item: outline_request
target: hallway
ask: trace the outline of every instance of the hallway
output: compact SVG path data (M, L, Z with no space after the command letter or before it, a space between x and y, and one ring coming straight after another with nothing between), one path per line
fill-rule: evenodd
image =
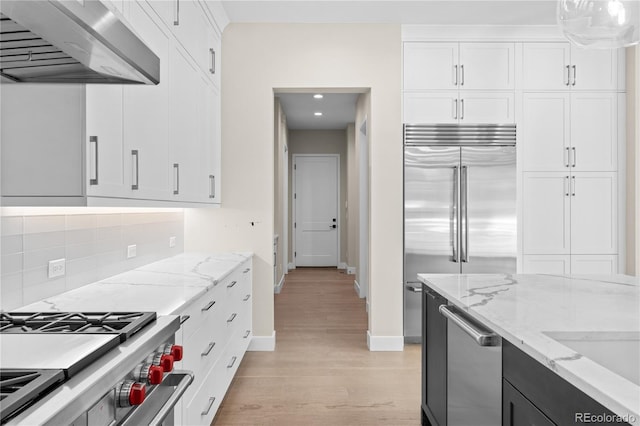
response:
M275 295L276 352L247 352L234 381L214 421L214 425L418 425L420 421L420 345L407 345L404 352L369 352L366 343L367 317L364 300L357 297L353 287L354 275L348 275L342 270L323 268L306 268L290 271L280 295Z

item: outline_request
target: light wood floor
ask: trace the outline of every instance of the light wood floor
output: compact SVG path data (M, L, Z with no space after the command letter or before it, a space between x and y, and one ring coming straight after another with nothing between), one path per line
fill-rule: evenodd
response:
M218 425L418 425L420 421L420 345L407 345L404 352L369 352L366 344L367 316L364 299L358 299L353 287L354 275L347 275L342 269L295 269L288 274L281 293L275 297L276 352L247 352L213 424Z

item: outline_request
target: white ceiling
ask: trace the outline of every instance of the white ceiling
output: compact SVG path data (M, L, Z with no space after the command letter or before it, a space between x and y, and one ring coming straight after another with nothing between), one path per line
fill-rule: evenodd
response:
M294 130L326 130L345 129L348 124L355 122L356 114L356 104L359 94L357 93L323 93L323 99L313 99L313 93L281 93L276 95L280 100L283 109L287 119L287 128ZM314 115L314 112L321 112L324 114L319 117Z
M222 4L231 22L316 23L385 23L447 25L554 25L557 0L467 0L463 1L451 0L344 0L291 0L287 1L275 0L223 0Z

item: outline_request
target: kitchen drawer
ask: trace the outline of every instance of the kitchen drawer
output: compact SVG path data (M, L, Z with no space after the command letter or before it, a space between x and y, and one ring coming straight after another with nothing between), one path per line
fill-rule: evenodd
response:
M208 291L185 309L180 314L184 322L183 321L182 327L184 339L188 340L199 327L212 317L212 314L216 311L224 311L223 304L224 294L218 285ZM185 316L189 318L184 321Z
M202 381L202 385L197 388L191 401L185 407L183 414L183 424L191 426L202 425L210 425L224 397L226 389L226 365L221 358L213 367Z

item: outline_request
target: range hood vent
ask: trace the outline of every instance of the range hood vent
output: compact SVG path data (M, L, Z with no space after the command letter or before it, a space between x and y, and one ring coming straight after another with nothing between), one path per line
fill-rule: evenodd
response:
M66 1L52 0L1 0L0 5L0 75L14 82L129 84L158 84L160 76L160 60L140 39L103 4L97 0L70 0Z

